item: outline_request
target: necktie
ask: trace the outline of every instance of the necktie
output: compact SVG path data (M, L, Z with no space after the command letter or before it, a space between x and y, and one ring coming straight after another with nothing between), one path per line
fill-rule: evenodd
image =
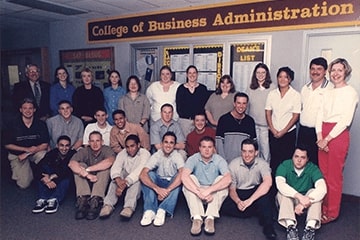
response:
M40 102L41 96L39 83L37 81L34 86L35 98L37 105L38 106L40 106Z

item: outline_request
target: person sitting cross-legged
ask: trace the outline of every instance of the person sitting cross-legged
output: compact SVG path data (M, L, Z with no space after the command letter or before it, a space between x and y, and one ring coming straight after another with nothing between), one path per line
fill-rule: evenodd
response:
M150 158L141 172L140 177L142 184L142 190L144 202L144 213L140 223L143 226L149 226L152 222L156 226L162 226L165 222L166 212L172 217L177 203L178 195L181 189L181 174L184 164L183 158L179 152L174 150L175 148L177 137L173 132L166 132L162 138L161 148L154 154Z
M125 139L125 147L116 157L115 161L110 170L110 176L112 180L109 186L107 194L104 200L104 205L101 210L99 217L102 218L106 218L110 216L114 209L114 207L118 200L118 198L125 195L124 200L124 205L123 209L120 213L120 216L124 218L130 218L135 210L139 198L141 193L141 184L139 180L139 174L150 157L149 151L140 147L140 140L137 135L131 134Z
M103 203L103 199L105 195L105 192L109 182L110 174L110 168L115 160L114 153L110 147L103 145L103 141L101 133L94 130L89 136L88 146L79 150L72 158L69 163L69 166L73 172L75 181L77 200L77 210L75 216L77 220L85 218L89 220L93 220L97 218Z
M319 229L321 225L321 214L322 200L327 192L326 183L320 170L316 165L309 161L307 147L304 145L298 145L296 148L292 158L281 163L276 171L276 176L275 180L278 191L277 200L279 207L279 213L278 220L279 224L287 228L287 240L299 240L296 215L306 214L306 226L301 240L314 240L315 236L315 230Z
M65 196L69 187L72 177L72 173L68 165L71 158L76 152L75 150L70 150L71 146L71 138L65 135L63 135L58 138L56 146L53 150L49 151L41 161L37 164L35 172L35 177L38 181L39 198L36 202L36 206L32 210L33 213L40 213L44 211L47 213L55 213L58 209L59 203L61 203Z
M190 233L193 235L199 235L201 232L201 227L203 223L202 217L205 217L205 222L204 231L208 234L214 234L215 232L214 218L220 218L219 211L223 202L228 194L228 187L231 181L231 177L226 160L219 155L215 153L215 141L212 137L205 136L200 141L199 152L193 155L187 159L182 175L183 191L185 197L189 208L192 221L193 221ZM207 206L206 211L204 209L204 202Z
M223 203L221 211L222 214L241 218L245 218L253 216L259 216L259 221L263 226L263 232L266 238L272 240L276 239L276 234L273 227L273 217L272 210L274 205L274 201L270 194L270 189L272 185L272 178L270 166L264 159L258 157L259 149L257 141L252 139L244 139L241 144L241 156L232 160L229 165L229 169L232 177L232 183L229 188L229 196Z

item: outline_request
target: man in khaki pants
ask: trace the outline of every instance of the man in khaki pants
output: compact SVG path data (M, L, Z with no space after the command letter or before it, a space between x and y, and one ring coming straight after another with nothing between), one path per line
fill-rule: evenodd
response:
M114 153L110 147L103 145L103 141L101 133L97 131L92 131L89 136L89 145L79 150L72 158L69 163L69 167L73 171L77 197L77 206L78 208L75 215L75 219L79 220L85 218L89 220L93 220L97 218L103 203L103 197L104 199L106 189L109 183L110 175L110 169L115 159Z
M25 98L21 103L19 111L22 115L14 121L12 126L9 130L9 134L5 139L5 147L9 152L8 156L12 171L12 179L15 180L18 186L23 189L28 187L33 179L33 173L30 164L30 162L37 164L44 156L48 147L49 137L48 130L45 123L35 118L34 115L37 109L34 100L30 98Z
M319 168L311 162L309 162L307 146L303 145L298 145L295 149L292 159L284 161L280 164L276 171L276 185L278 190L277 199L279 207L279 213L278 220L279 224L287 228L287 240L299 240L296 217L298 215L307 214L306 225L303 235L302 240L313 240L315 236L315 230L320 228L321 222L321 207L322 201L327 191L325 181Z

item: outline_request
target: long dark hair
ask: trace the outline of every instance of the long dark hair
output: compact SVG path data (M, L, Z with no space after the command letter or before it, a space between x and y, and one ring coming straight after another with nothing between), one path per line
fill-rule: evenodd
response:
M70 78L69 74L67 70L64 66L60 66L56 68L55 73L55 83L59 82L59 78L57 77L59 69L60 70L64 70L67 75L66 82L67 84L71 84L70 79Z
M265 69L266 73L265 82L264 80L263 87L267 89L271 86L270 85L272 82L269 69L266 64L262 63L258 63L255 67L253 72L250 85L250 89L252 89L254 90L260 87L256 75L256 71L257 73L258 68L262 68Z

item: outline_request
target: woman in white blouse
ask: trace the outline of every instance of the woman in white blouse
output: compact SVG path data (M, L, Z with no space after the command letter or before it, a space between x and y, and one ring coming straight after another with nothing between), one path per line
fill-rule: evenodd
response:
M168 103L172 105L174 110L174 114L173 119L176 120L178 119L178 115L176 111L176 95L177 89L180 85L180 83L172 80L172 72L169 66L163 65L160 70L160 80L154 82L148 87L146 91L146 95L150 102L151 109L150 118L152 123L160 119L160 109L163 104Z
M329 66L330 79L334 85L334 89L327 91L324 95L323 103L321 108L317 115L316 130L318 139L317 144L319 148L319 166L324 176L328 188L328 192L324 199L322 207L322 223L327 223L336 219L339 215L342 191L343 173L343 169L350 142L349 127L352 121L359 98L358 94L352 86L348 85L346 81L352 70L348 62L345 59L339 58L331 62Z
M294 78L294 72L288 67L281 67L277 73L277 81L279 87L269 92L266 102L265 109L266 118L269 129L269 140L271 160L270 161L270 166L274 175L278 166L283 160L291 159L295 149L296 135L296 122L298 121L301 110L301 94L292 88L290 84Z

